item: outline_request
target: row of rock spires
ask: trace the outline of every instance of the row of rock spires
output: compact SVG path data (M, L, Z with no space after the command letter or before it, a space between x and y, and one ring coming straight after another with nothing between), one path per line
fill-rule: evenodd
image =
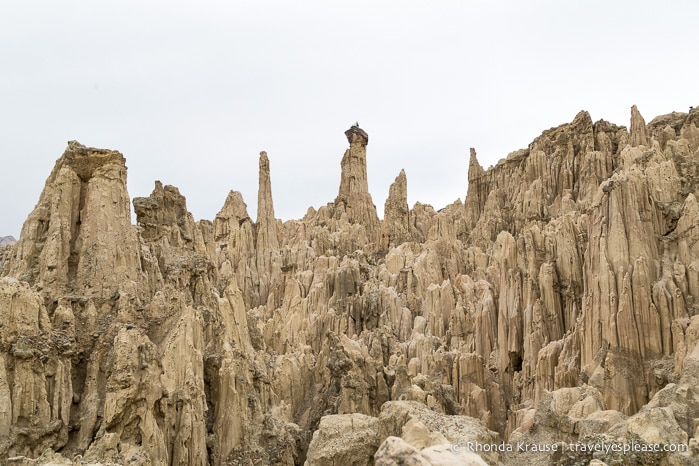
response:
M367 134L356 126L345 132L351 147L343 155L340 189L335 201L284 224L274 217L268 157L261 153L257 219L250 219L241 194L232 190L215 220L195 222L177 188L157 183L150 197L133 199L138 226L131 225L125 161L119 152L87 148L73 141L56 164L18 242L0 252L0 457L38 458L40 463L100 462L179 465L266 464L467 464L557 463L592 458L529 453L477 455L444 447L451 443L513 441L539 443L624 440L689 445L689 450L638 459L673 464L695 464L699 419L699 320L696 299L699 293L699 206L694 193L699 175L699 112L664 114L647 124L634 106L629 130L580 112L571 123L552 128L487 171L480 166L472 149L466 198L436 212L428 205L407 206L407 177L402 170L391 187L381 222L369 194L366 171Z

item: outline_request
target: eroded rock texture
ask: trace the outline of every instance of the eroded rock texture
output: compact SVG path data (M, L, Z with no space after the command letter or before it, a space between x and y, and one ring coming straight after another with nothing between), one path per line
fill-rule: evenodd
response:
M671 113L646 122L634 106L629 130L580 112L571 123L545 131L529 145L485 171L471 149L466 198L438 211L419 203L407 208L408 176L402 170L389 190L384 221L379 219L367 186L367 133L355 125L345 133L351 146L343 156L339 193L335 201L287 223L275 219L269 158L260 153L258 212L253 221L240 193L231 191L215 219L195 222L179 189L156 182L152 195L133 199L138 225L130 225L125 160L118 152L86 148L72 141L55 167L16 244L0 249L0 457L38 458L47 463L81 456L75 461L158 465L291 464L520 464L523 456L455 451L449 445L475 441L571 442L593 435L691 445L688 452L668 454L657 460L693 465L699 420L698 382L699 208L694 188L699 177L699 113ZM526 457L535 464L562 461L547 454Z

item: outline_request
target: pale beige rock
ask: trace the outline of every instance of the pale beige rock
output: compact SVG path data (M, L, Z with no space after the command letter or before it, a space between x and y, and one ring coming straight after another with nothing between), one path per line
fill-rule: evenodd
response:
M630 139L629 143L633 146L643 145L648 147L648 136L645 121L634 104L631 109Z
M627 431L631 433L636 434L648 443L687 444L688 438L687 433L681 430L674 417L672 411L668 408L651 408L636 415L628 419L626 426Z
M470 156L468 174L468 191L466 197L466 201L464 205L464 215L469 229L473 228L479 219L486 200L488 187L484 186L486 181L485 176L485 171L479 163L477 159L476 149L470 147Z
M9 263L9 274L56 293L77 290L84 294L108 298L125 282L137 279L140 269L136 231L131 225L129 199L126 187L126 169L124 157L119 152L87 148L72 140L62 157L58 160L47 182L37 205L26 221Z
M335 219L345 219L350 223L357 223L364 226L370 237L377 232L379 225L379 220L368 188L366 147L368 143L368 134L357 126L352 126L345 134L351 147L345 151L341 164L341 180L338 195L334 201Z
M455 453L451 445L440 445L424 449L420 452L430 465L435 466L486 466L489 464L481 458L478 454L463 450Z
M306 464L387 464L443 465L458 464L470 464L477 465L488 464L477 454L461 449L461 445L465 446L468 442L495 443L494 433L487 431L476 420L463 416L447 416L432 412L422 403L399 401L385 404L378 418L350 414L323 417L310 445ZM487 452L487 456L491 462L497 462L498 452ZM373 455L365 463L365 451L369 448L373 448ZM402 432L402 439L392 434L398 431Z
M134 199L137 227L130 225L124 158L118 152L87 148L72 142L57 164L17 243L0 251L0 455L36 458L48 448L89 461L137 464L293 464L337 458L336 464L367 464L397 456L434 464L458 458L444 448L471 440L492 443L507 439L547 444L618 432L622 437L682 441L696 438L699 330L699 208L694 191L699 179L699 112L662 115L647 125L634 106L629 130L581 112L570 122L548 130L486 171L470 151L467 197L437 210L420 202L408 210L406 173L401 172L389 190L384 220L380 222L367 187L367 134L358 127L350 128L337 199L328 205L309 209L303 219L282 222L274 218L269 157L260 153L257 218L251 220L241 193L232 190L215 219L195 222L179 189L157 182L151 196ZM485 462L548 464L561 458L537 451L537 455L481 455ZM667 458L689 464L696 458L690 453Z
M381 234L381 246L382 250L387 251L391 248L402 244L412 239L410 213L407 201L407 181L405 171L402 170L391 185L389 190L389 194L384 206L384 219L382 223Z
M279 242L277 230L277 221L274 216L274 211L271 185L269 160L265 151L261 152L259 163L259 181L256 228L256 244L257 270L259 289L260 304L266 304L271 296L272 304L276 305L280 303L282 297L281 282L281 267L282 261L279 249Z
M449 446L453 444L463 446L470 442L485 444L499 443L496 434L483 426L478 420L471 417L439 414L430 409L423 404L412 401L391 401L383 406L379 417L378 432L381 439L393 435L401 435L404 440L416 442L415 447L427 446L420 451L423 455L426 449L434 449L436 457L442 457L435 452L450 451L454 457L453 449ZM492 463L497 463L499 456L497 451L483 452L483 459ZM446 441L440 442L443 437Z
M218 271L218 279L222 286L226 286L231 282L236 282L237 288L241 291L246 302L251 306L259 302L259 293L257 279L257 266L255 258L255 244L254 225L247 212L247 208L240 193L232 190L228 195L222 208L213 222L213 238L216 256L215 261Z
M440 432L431 432L427 426L417 418L412 418L403 426L401 438L419 450L436 445L447 444L448 442Z
M307 466L320 466L330 464L339 464L357 466L372 465L374 454L379 446L376 427L377 419L359 414L348 414L344 415L326 416L322 418L318 429L313 435L305 464Z
M0 355L0 438L6 439L9 438L10 433L14 420L12 406L12 395L5 367L6 365L6 361L4 355Z
M389 436L381 445L374 455L374 466L431 466L432 463L428 462L420 453L420 451L399 437Z
M577 433L582 437L587 436L604 433L618 424L622 423L628 418L619 412L612 410L604 410L602 411L596 411L591 413L581 420L577 421L575 428Z

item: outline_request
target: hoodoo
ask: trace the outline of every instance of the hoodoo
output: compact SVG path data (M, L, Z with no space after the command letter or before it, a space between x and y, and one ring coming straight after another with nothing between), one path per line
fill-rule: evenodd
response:
M364 225L370 235L377 231L379 224L379 219L368 188L366 147L368 143L368 136L366 132L357 126L352 126L345 134L350 144L342 159L341 166L341 179L338 196L335 200L336 215L340 216L344 214L349 222Z
M342 158L338 198L299 219L282 222L274 217L269 157L260 153L257 219L251 220L241 193L232 190L214 219L195 221L179 189L156 181L152 194L132 200L138 224L131 226L123 155L70 142L51 174L16 243L0 246L0 456L22 464L69 464L74 457L87 464L171 465L322 465L553 464L622 463L624 445L633 445L636 464L697 464L699 432L699 206L696 189L699 172L699 111L667 113L646 123L634 105L628 129L578 112L573 121L547 130L485 171L471 149L465 198L437 210L420 203L408 207L406 173L401 171L387 191L383 220L379 220L367 182L367 133L356 125L345 132L349 145ZM619 445L602 451L589 445Z

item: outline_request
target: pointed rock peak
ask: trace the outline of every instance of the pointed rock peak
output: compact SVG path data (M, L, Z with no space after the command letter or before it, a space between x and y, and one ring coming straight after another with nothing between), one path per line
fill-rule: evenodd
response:
M635 105L633 105L631 109L630 136L630 144L635 147L641 145L649 145L646 125L645 121Z
M407 198L407 178L404 170L401 171L389 188L389 194L385 204L384 212L385 214L385 218L389 218L389 212L396 211L407 213L408 209Z
M346 138L347 136L348 141L351 145L356 144L360 144L365 147L368 143L368 134L358 126L358 122L356 124L346 131L345 132Z
M470 165L475 165L480 167L480 165L477 159L477 153L475 149L476 148L470 148Z
M395 179L389 189L389 199L394 198L403 199L407 206L407 178L404 169L401 169L400 173Z
M587 132L592 129L593 123L590 114L586 110L581 110L575 117L570 125L575 128L581 132Z
M275 286L271 277L276 273L281 273L280 269L274 267L273 252L279 249L279 241L272 197L269 160L266 151L261 151L259 161L259 178L257 212L255 235L256 263L258 275L258 288L259 304L267 304L271 292L274 302L279 302L279 293L274 294Z
M247 212L247 207L240 192L231 190L228 195L224 204L224 205L218 215L221 216L228 216L232 215L240 219L250 218Z
M477 156L475 148L470 148L470 157L468 175L468 179L471 180L477 179L479 177L484 173L484 170L477 160Z
M260 152L259 167L258 203L257 208L257 223L267 222L265 223L274 222L274 212L272 196L269 160L265 151Z
M269 160L266 151L261 151L260 153L259 164L260 170L269 170Z
M389 194L384 206L384 223L382 227L381 246L383 250L387 250L394 246L410 240L409 215L409 208L407 202L407 179L403 168L389 188Z

